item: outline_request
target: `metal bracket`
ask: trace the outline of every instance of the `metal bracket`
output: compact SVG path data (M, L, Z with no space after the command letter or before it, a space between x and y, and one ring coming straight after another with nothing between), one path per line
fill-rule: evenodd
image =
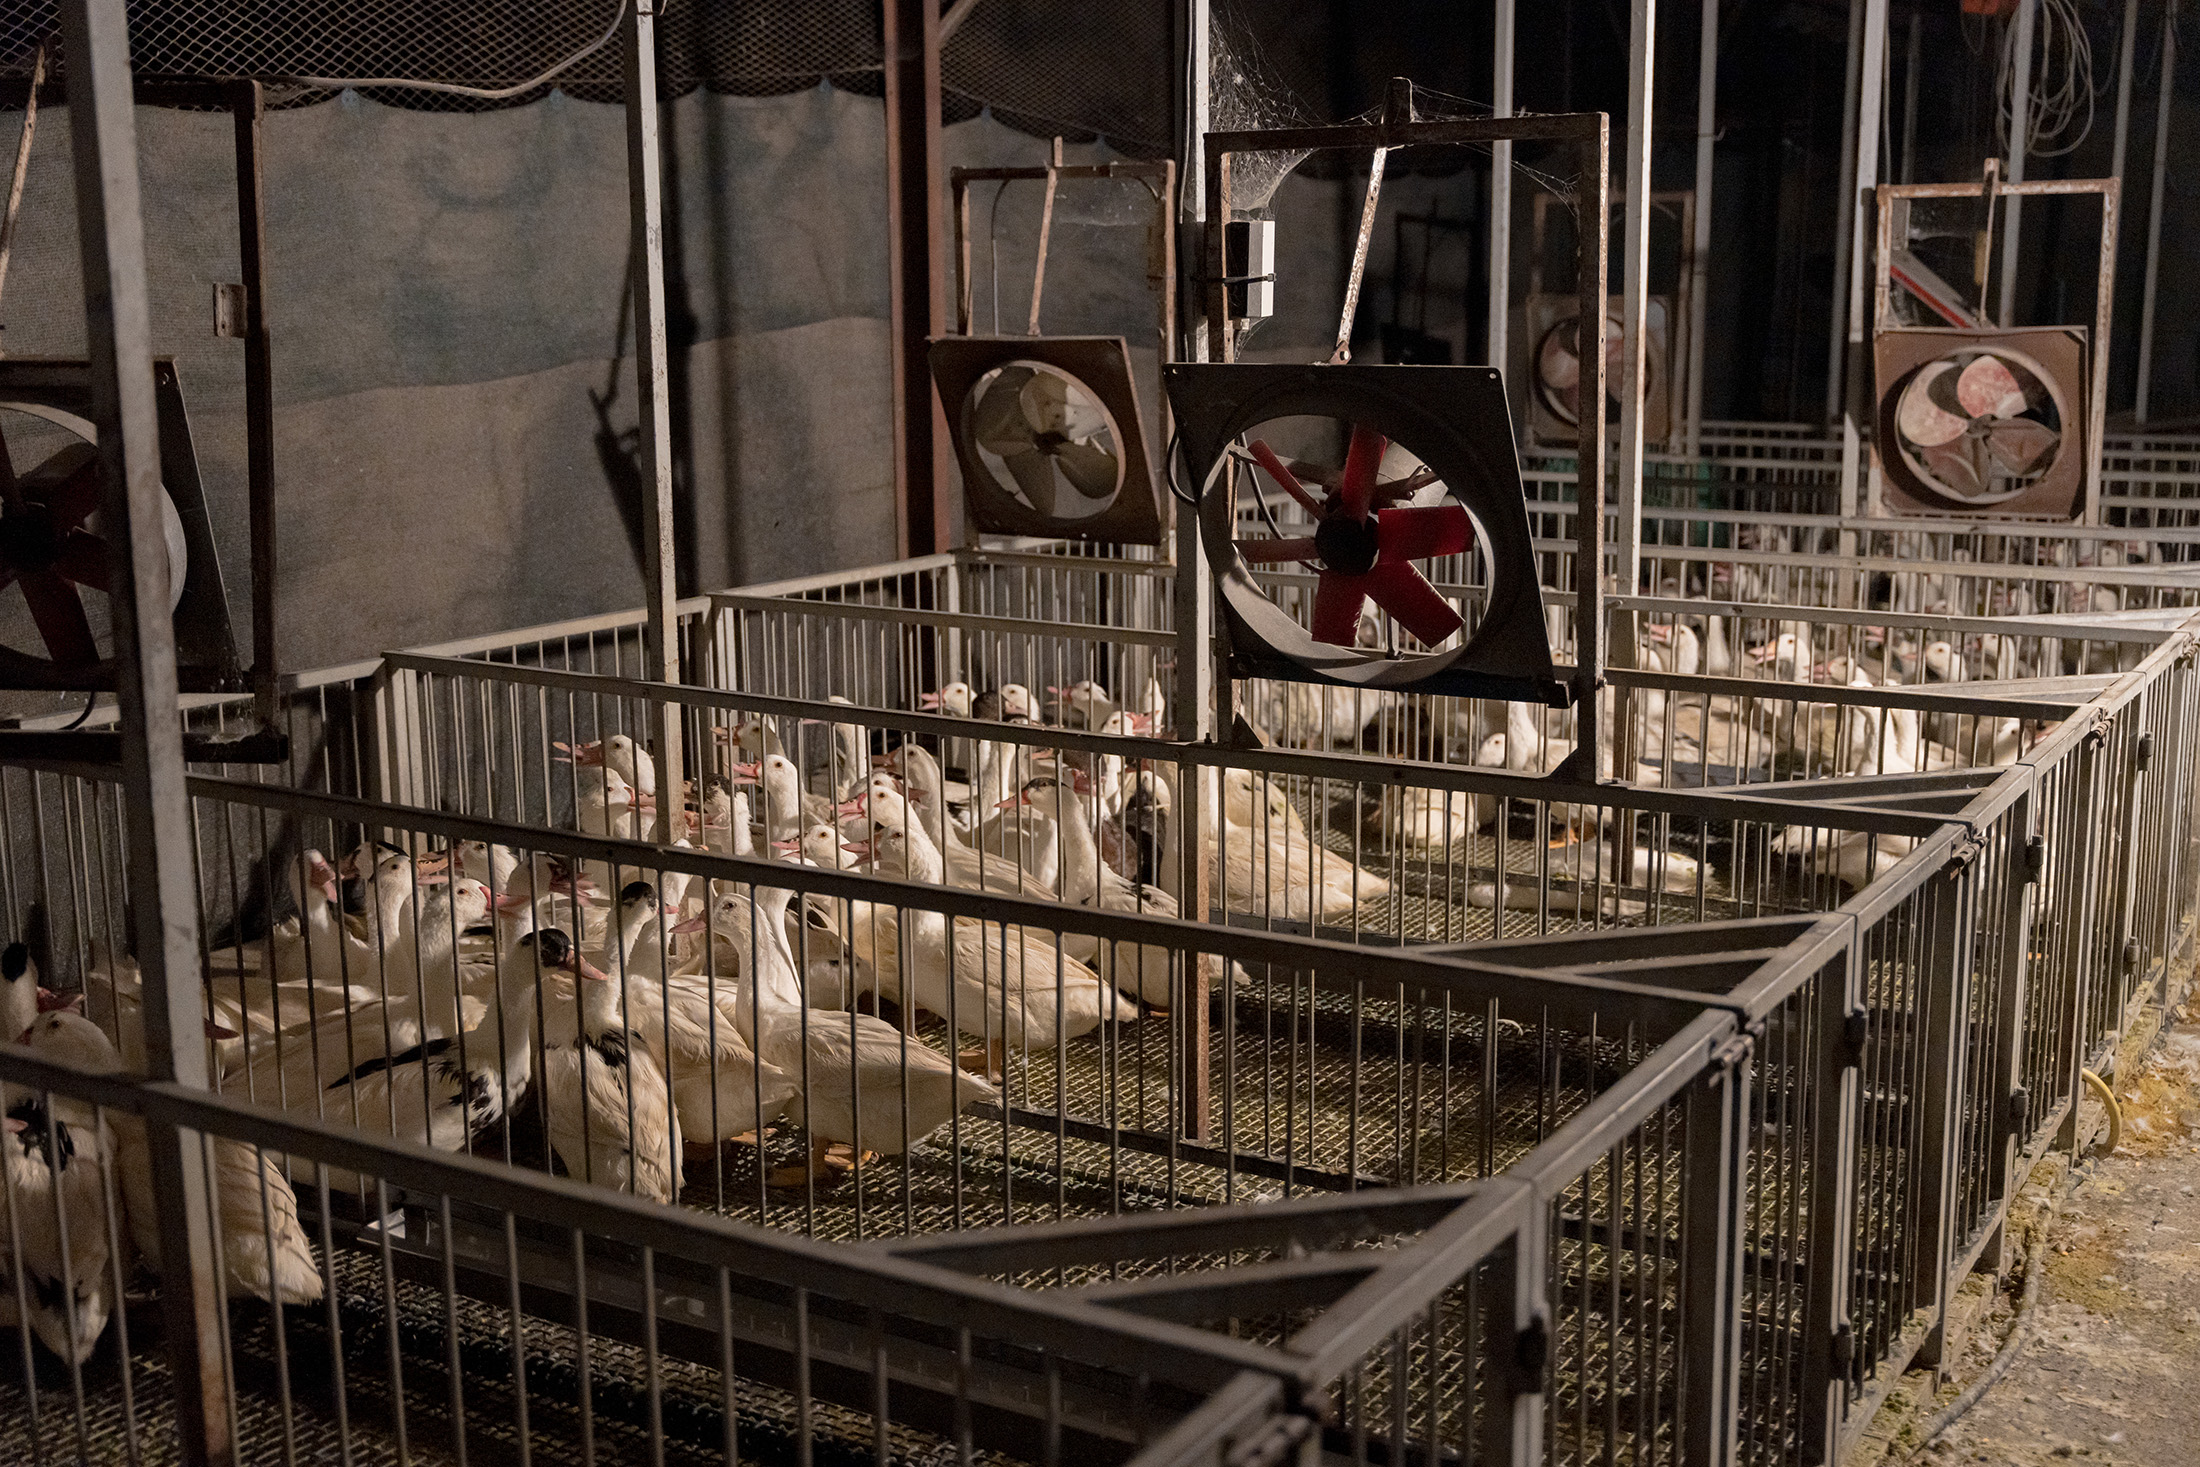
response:
M2027 1130L2030 1114L2030 1094L2026 1087L2019 1086L2012 1090L2008 1097L2008 1118L2012 1132L2021 1135Z
M1942 875L1954 875L1969 867L1984 850L1984 842L1976 836L1964 836L1957 841L1942 869Z
M2046 854L2046 843L2043 835L2035 834L2028 837L2025 843L2023 859L2027 885L2037 883L2044 873Z
M1707 1085L1723 1084L1727 1073L1749 1059L1755 1047L1755 1035L1745 1031L1730 1038L1713 1053L1706 1081Z
M1852 1323L1843 1323L1834 1332L1830 1343L1832 1362L1837 1372L1845 1373L1853 1363L1855 1352L1855 1333Z
M2152 732L2143 732L2137 738L2134 748L2134 765L2136 772L2145 773L2151 764L2154 747L2154 736Z
M1515 1335L1514 1364L1517 1374L1516 1389L1522 1393L1541 1393L1552 1350L1548 1319L1538 1311Z
M1860 1061L1863 1050L1869 1036L1869 1010L1860 1006L1848 1011L1844 1019L1844 1040L1849 1053L1848 1067L1855 1067Z

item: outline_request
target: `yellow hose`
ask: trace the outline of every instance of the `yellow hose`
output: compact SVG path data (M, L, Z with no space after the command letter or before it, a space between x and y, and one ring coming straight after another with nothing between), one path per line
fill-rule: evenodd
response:
M2118 1149L2123 1124L2120 1106L2111 1088L2103 1078L2090 1070L2081 1070L2082 1079L2094 1092L2106 1109L2109 1127L2106 1139L2094 1147L2093 1154L2097 1156L2110 1156Z

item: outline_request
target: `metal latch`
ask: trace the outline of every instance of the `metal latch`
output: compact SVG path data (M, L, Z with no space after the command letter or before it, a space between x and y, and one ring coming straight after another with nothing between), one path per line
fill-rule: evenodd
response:
M2025 843L2023 860L2027 883L2037 883L2043 875L2046 857L2046 843L2043 835L2035 834L2028 837Z
M1844 1019L1844 1037L1849 1053L1849 1065L1853 1066L1858 1063L1869 1035L1869 1012L1867 1008L1860 1007L1849 1010Z
M1521 1393L1538 1393L1542 1390L1551 1352L1551 1341L1548 1321L1538 1312L1517 1333L1515 1343L1515 1364L1518 1375L1516 1386Z
M2138 772L2146 772L2151 762L2154 745L2154 737L2151 731L2139 734L2134 746L2134 765Z
M2030 1113L2030 1096L2027 1088L2020 1086L2011 1091L2008 1098L2009 1125L2014 1133L2021 1135L2028 1129Z
M1846 1372L1853 1363L1855 1351L1855 1337L1852 1324L1844 1323L1835 1330L1831 1343L1832 1362L1836 1370Z

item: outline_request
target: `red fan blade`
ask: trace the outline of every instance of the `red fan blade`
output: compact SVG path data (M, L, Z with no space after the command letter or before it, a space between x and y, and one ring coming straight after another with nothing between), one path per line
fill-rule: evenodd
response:
M1261 538L1235 541L1236 547L1242 557L1249 563L1260 564L1319 559L1317 544L1313 537L1292 537L1288 538Z
M1418 570L1404 561L1380 562L1364 579L1366 592L1382 608L1427 646L1434 646L1461 628L1464 620L1454 606L1440 595Z
M105 592L109 589L110 557L106 542L82 530L72 530L63 537L58 548L53 568L70 581Z
M1464 507L1448 505L1394 507L1377 512L1378 557L1381 562L1408 561L1460 553L1472 542L1472 526Z
M1320 518L1323 512L1322 505L1304 489L1297 478L1264 441L1256 439L1249 444L1249 452L1274 481L1288 493L1313 517Z
M34 620L54 662L63 667L89 666L99 658L78 592L51 569L24 576L21 582Z
M1385 437L1356 424L1353 429L1339 493L1345 510L1356 519L1366 519L1371 504L1381 459L1388 445Z
M1325 571L1320 575L1313 611L1311 633L1316 640L1345 648L1356 646L1359 618L1366 597L1366 588L1372 577L1347 576Z

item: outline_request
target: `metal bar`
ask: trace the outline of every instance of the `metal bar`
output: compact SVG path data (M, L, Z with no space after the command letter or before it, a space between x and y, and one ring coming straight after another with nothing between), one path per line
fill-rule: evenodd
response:
M276 718L280 667L276 619L278 552L275 506L274 411L270 334L266 306L266 218L264 176L264 92L259 82L240 82L233 105L241 272L246 302L244 348L249 520L252 551L253 644L252 676L256 715L263 726L272 726Z
M1867 0L1850 0L1840 155L1832 280L1824 421L1830 425L1842 422L1844 403L1848 292L1855 233L1851 223L1858 205L1856 147L1859 134L1859 93Z
M1501 139L1491 144L1491 184L1489 209L1486 362L1501 371L1507 371L1511 272L1512 190L1512 142ZM1516 0L1493 0L1492 118L1505 119L1513 115Z
M2120 181L2124 177L2127 158L2133 72L2135 64L2135 44L2138 26L2138 0L2125 0L2120 32L2116 107L2110 175Z
M1804 1463L1834 1462L1846 1382L1836 1360L1837 1336L1848 1326L1850 1263L1854 1248L1860 1048L1847 1043L1850 1016L1861 1011L1862 979L1855 923L1847 923L1840 961L1821 972L1813 1003L1818 1045L1806 1061L1812 1068L1810 1126L1810 1227L1803 1312L1799 1439Z
M1743 1171L1748 1145L1751 1062L1746 1048L1731 1064L1715 1068L1689 1091L1686 1107L1686 1174L1682 1180L1682 1259L1679 1434L1682 1461L1714 1467L1737 1460L1737 1394L1739 1385L1742 1243Z
M651 677L672 683L680 680L678 588L664 260L662 178L656 40L657 0L634 0L625 13L625 97L638 409L638 465L642 489L643 569L648 615L644 632L644 663ZM653 731L662 788L678 795L684 776L680 725L669 709ZM680 814L677 798L668 798L659 813L660 833L671 831Z
M740 593L715 593L711 599L718 608L735 611L763 612L783 616L805 615L834 620L860 620L919 626L936 626L1008 636L1066 637L1084 633L1116 643L1173 648L1179 640L1174 632L949 612L934 608L834 602L789 601Z
M1692 455L1701 453L1707 314L1708 277L1715 178L1716 109L1719 36L1719 0L1701 0L1695 176L1691 248L1685 422L1685 450Z
M128 33L123 0L67 0L61 5L81 262L103 513L111 548L110 603L123 741L121 766L131 911L141 978L147 1068L152 1077L203 1090L209 1082L201 994L195 841L186 800L163 499ZM208 1183L197 1140L163 1124L147 1128L152 1180L158 1205L165 1340L175 1379L180 1454L191 1467L213 1467L233 1459L219 1264L208 1224Z
M1846 278L1836 286L1846 294L1841 316L1844 325L1833 362L1837 375L1828 392L1837 392L1842 434L1841 514L1854 517L1868 506L1867 466L1864 443L1868 433L1870 332L1867 325L1866 272L1874 258L1868 242L1877 236L1880 123L1882 115L1888 0L1861 0L1863 15L1857 91L1850 146L1850 191L1843 196ZM1846 577L1840 598L1843 604L1859 603L1861 587ZM1844 558L1856 554L1856 537L1843 532L1839 549Z
M2018 696L1998 697L1987 691L1996 685L1991 681L1940 685L1980 690L1961 693L1928 693L1909 687L1790 683L1780 680L1637 672L1615 668L1608 673L1608 680L1618 686L1663 688L1668 690L1808 704L1819 704L1916 709L2059 722L2089 701L2077 695L2064 699Z
M2039 0L2019 0L2014 29L2011 65L2011 91L2008 148L2004 177L2011 183L2024 181L2030 141L2032 68ZM2014 325L2021 236L2021 196L2011 196L2004 206L2003 218L1998 323L2004 327Z
M946 320L938 263L944 235L941 118L941 16L934 0L883 0L882 31L886 44L885 91L888 256L892 262L889 300L895 484L900 516L898 541L901 555L922 555L952 543L953 510L944 493L953 476L930 380L928 339L943 332Z
M1916 125L1922 65L1922 13L1913 11L1909 19L1905 79L1901 165L1901 184L1914 182L1915 164Z
M35 53L32 74L25 88L24 116L13 166L4 217L0 217L0 287L4 287L20 217L20 208L35 136L40 91L47 71L47 44L41 41Z
M1576 441L1575 668L1573 684L1577 714L1577 748L1560 772L1586 783L1594 783L1600 774L1600 693L1605 668L1604 543L1606 500L1606 358L1603 343L1607 315L1609 239L1609 121L1601 114L1593 114L1593 133L1580 139L1576 180L1583 193L1577 231L1577 336L1582 373ZM1517 127L1527 119L1510 119L1504 126ZM1586 340L1581 336L1588 323L1595 323ZM1618 588L1631 593L1639 588L1627 583Z
M1649 220L1654 208L1651 192L1652 118L1654 103L1656 0L1631 0L1629 33L1628 112L1625 169L1621 185L1623 215L1622 358L1618 459L1616 585L1623 594L1640 591L1641 515L1644 481L1644 407L1649 256ZM1624 663L1633 664L1632 637L1623 635Z
M1958 1240L1953 1236L1960 1182L1954 1171L1959 1159L1967 1048L1963 1041L1971 1004L1970 915L1962 898L1969 884L1968 874L1960 869L1938 874L1924 889L1923 975L1919 987L1921 1044L1928 1059L1923 1093L1914 1098L1919 1112L1915 1229L1921 1241L1916 1251L1918 1266L1908 1307L1932 1311L1932 1332L1919 1354L1926 1364L1940 1365L1946 1338L1948 1301L1956 1281L1949 1274Z
M1045 186L1042 213L1037 243L1027 333L1032 336L1040 335L1041 306L1052 226L1063 158L1063 140L1058 134L1051 142L1050 165L1044 172Z
M1317 150L1331 148L1370 150L1376 147L1439 146L1455 144L1484 144L1502 140L1586 143L1600 140L1605 131L1601 113L1569 113L1528 116L1416 121L1400 125L1388 119L1373 123L1266 129L1210 131L1206 136L1207 153Z
M2146 263L2142 296L2134 422L2142 426L2148 422L2155 316L2158 293L2161 228L2165 205L2166 172L2174 90L2177 0L2169 0L2164 13L2162 39L2161 76L2158 92Z

